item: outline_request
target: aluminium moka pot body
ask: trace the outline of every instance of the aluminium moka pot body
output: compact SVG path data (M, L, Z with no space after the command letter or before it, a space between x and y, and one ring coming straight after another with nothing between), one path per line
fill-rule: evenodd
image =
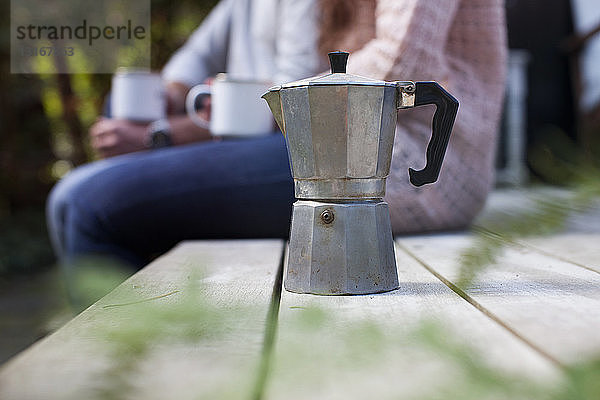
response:
M459 103L435 82L381 81L345 73L348 52L329 53L332 73L271 88L264 96L286 140L297 200L293 206L285 284L287 290L300 293L327 294L366 294L392 290L398 287L393 239L387 203L382 200L385 194L385 182L390 170L398 110L431 103L437 106L433 121L433 134L427 150L427 165L422 171L409 170L411 183L418 186L437 180Z

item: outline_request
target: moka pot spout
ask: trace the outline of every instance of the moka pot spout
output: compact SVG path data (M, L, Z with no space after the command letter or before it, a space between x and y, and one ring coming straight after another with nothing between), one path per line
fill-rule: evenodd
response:
M267 92L261 96L267 103L280 129L285 137L285 126L283 118L283 114L281 106L280 87L273 87Z

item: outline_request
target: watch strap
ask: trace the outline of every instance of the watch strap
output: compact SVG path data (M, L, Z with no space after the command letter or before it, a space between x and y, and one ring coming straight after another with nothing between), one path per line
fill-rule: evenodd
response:
M169 122L166 118L164 118L152 122L148 127L148 147L153 149L165 147L168 147L172 145L171 130L171 126Z

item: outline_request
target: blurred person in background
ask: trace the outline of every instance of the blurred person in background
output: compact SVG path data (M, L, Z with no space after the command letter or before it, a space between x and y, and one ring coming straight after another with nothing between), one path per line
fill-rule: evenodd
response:
M137 268L183 239L208 238L286 237L289 227L290 205L295 197L283 135L275 133L275 124L271 135L237 140L212 140L210 132L195 125L184 112L185 94L193 86L224 72L238 79L259 80L281 83L313 75L321 69L316 47L317 27L315 0L223 0L217 5L184 45L172 57L161 73L167 89L170 147L148 148L152 134L151 127L124 120L102 118L90 128L91 144L105 159L77 168L56 185L49 198L47 208L48 224L54 247L62 265L72 268L81 256L113 256Z
M326 70L326 53L335 50L351 51L347 73L388 80L437 80L460 101L460 108L438 183L418 188L409 185L407 167L419 168L425 164L424 154L431 131L432 108L410 110L399 118L386 199L390 206L392 225L395 234L467 227L483 205L493 182L493 159L504 88L506 41L503 1L494 0L222 0L162 71L168 88L171 147L147 150L148 127L121 120L101 119L90 130L92 144L106 159L78 168L65 177L54 189L48 201L48 225L57 253L67 267L77 257L90 254L115 256L138 268L184 239L287 237L294 192L284 140L281 134L242 140L213 141L209 132L195 126L183 112L184 98L189 88L223 71L247 79L267 79L277 84L307 77Z
M507 58L507 46L504 2L500 0L340 0L336 1L321 1L322 24L321 28L320 53L338 46L351 52L347 69L349 73L385 80L437 81L459 101L460 105L438 181L434 184L416 188L409 183L407 171L409 167L420 169L426 164L424 154L431 132L433 110L432 105L399 112L391 169L387 182L385 199L389 205L393 232L397 234L466 228L483 207L486 198L494 183L494 158L504 93Z

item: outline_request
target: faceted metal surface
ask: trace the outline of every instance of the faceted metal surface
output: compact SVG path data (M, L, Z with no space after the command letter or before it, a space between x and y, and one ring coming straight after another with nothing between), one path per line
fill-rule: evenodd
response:
M385 193L385 178L376 178L372 179L295 179L295 193L297 198L312 199L346 200L353 199L381 199Z
M308 91L304 88L290 89L281 92L281 106L284 124L285 128L284 133L286 140L286 146L288 150L293 177L315 177L314 162L314 157L312 143L310 121L310 105L308 95ZM291 132L291 137L286 133ZM297 173L294 171L302 171Z
M263 95L285 137L293 176L295 181L295 196L300 199L294 204L285 281L285 288L293 292L319 294L366 294L395 290L398 286L393 240L387 203L381 201L385 193L385 180L389 173L397 118L397 109L415 106L414 82L384 82L343 73L332 62L332 74L307 79L272 88Z
M294 203L287 265L284 285L286 289L293 292L330 295L339 294L367 294L395 290L398 286L393 239L387 203L382 201L374 202L364 202L327 203L300 200Z
M297 180L342 180L385 179L389 173L397 113L396 88L392 86L374 86L330 85L328 86L309 86L280 90L281 106L293 177ZM334 197L329 194L311 190L311 184L305 184L302 191L296 191L296 197L309 199L371 197L381 198L385 195L384 185L378 193L355 193L338 192ZM333 186L341 188L350 187L346 181ZM361 186L357 183L354 188Z
M309 86L322 86L333 85L340 86L344 85L365 86L384 86L395 87L397 82L379 80L347 73L333 73L307 78L296 81L283 84L277 88L284 89Z

